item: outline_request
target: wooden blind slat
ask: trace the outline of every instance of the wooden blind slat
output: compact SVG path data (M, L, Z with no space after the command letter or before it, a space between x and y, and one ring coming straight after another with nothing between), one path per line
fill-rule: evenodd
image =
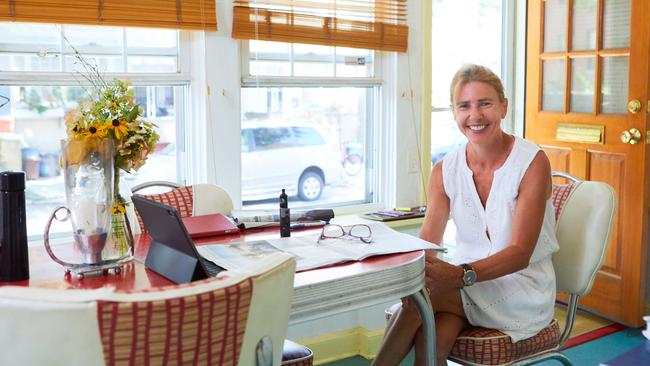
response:
M407 7L406 0L333 0L329 2L314 0L258 0L251 2L244 0L235 0L233 10L233 38L323 45L405 52L408 44Z
M65 1L51 0L14 0L6 2L8 6L0 5L0 21L38 22L64 24L105 25L118 26L145 27L181 29L192 29L217 31L215 0L132 0L128 1L118 0L69 0Z

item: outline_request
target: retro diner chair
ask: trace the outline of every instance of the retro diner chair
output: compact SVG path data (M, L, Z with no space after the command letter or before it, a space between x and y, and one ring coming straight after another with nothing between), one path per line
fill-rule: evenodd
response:
M122 365L145 364L256 366L280 365L284 338L286 334L293 288L295 261L289 254L277 253L265 259L253 272L203 280L187 284L154 288L144 291L114 292L112 288L101 288L97 290L70 290L35 288L15 286L0 287L0 343L8 352L0 352L0 364L41 365ZM270 300L274 306L268 306Z
M233 208L233 203L229 194L222 187L212 184L197 184L190 186L183 186L174 182L160 181L153 181L137 185L132 188L132 192L136 193L152 187L166 187L172 189L164 193L144 195L144 197L176 208L179 213L182 217L202 215L218 213L225 214L230 214ZM309 348L289 340L285 340L282 352L282 366L313 366L313 353ZM140 228L144 228L141 218L135 212Z
M505 334L497 330L471 326L462 331L450 352L449 359L463 365L525 365L537 363L549 359L555 359L566 365L571 365L570 360L559 351L570 336L577 310L579 297L589 293L599 269L603 263L616 209L616 198L613 189L606 183L590 181L582 181L566 173L554 172L552 176L566 178L571 183L560 185L553 184L552 197L556 220L556 233L560 248L553 256L553 263L556 275L557 291L566 293L570 295L564 329L560 330L559 322L555 319L535 336L515 343ZM396 304L386 311L388 318L395 312L400 304Z
M143 194L144 197L176 208L181 217L204 215L217 213L229 215L233 208L233 203L229 194L220 186L213 184L196 184L189 186L183 186L177 183L164 181L154 181L142 183L131 188L131 192L136 193L152 187L166 187L172 189L166 192L155 194ZM137 218L139 226L133 230L138 233L144 230L144 227L140 217L134 209L133 215Z
M549 359L555 359L566 365L571 365L570 360L559 351L569 338L577 310L579 297L589 293L598 271L603 263L617 205L614 190L606 183L581 180L565 173L554 172L552 176L566 178L571 183L553 186L552 198L556 213L556 233L560 248L553 256L553 263L556 275L557 291L570 294L564 330L560 331L559 323L555 319L534 337L514 343L504 334L495 330L476 327L467 328L459 335L450 354L450 360L467 365L518 365L533 364Z

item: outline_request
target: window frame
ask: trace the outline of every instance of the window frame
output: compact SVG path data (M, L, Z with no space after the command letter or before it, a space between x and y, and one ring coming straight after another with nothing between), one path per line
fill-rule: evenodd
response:
M373 63L373 76L363 77L328 76L324 77L284 76L265 76L251 75L249 65L251 54L248 40L239 41L240 55L239 59L241 71L240 89L262 87L274 88L291 87L353 87L366 88L366 114L365 137L366 145L364 150L366 175L364 198L359 200L341 202L335 206L345 211L361 209L365 207L375 208L382 201L387 201L384 197L378 193L383 183L379 176L379 170L375 169L375 161L382 161L378 159L379 149L379 134L382 112L380 107L385 94L381 92L385 82L382 76L386 66L384 59L387 53L374 50ZM307 208L319 206L318 200L311 205L302 203L301 208ZM293 60L292 50L289 54L289 59ZM392 175L386 175L386 179L390 179ZM336 63L336 54L332 61ZM241 184L238 190L241 196ZM290 44L291 51L294 45Z
M196 136L201 129L198 119L193 116L202 114L202 102L195 100L198 93L196 86L196 79L197 61L190 57L202 38L199 32L185 31L178 31L178 54L177 71L172 73L134 73L122 72L118 73L108 72L101 74L108 79L112 78L127 79L135 86L170 86L175 88L174 101L177 110L175 111L176 155L175 169L178 183L184 185L197 180L196 178L205 174L205 168L196 157L204 154L204 143L190 144L192 136ZM64 71L55 72L17 71L6 71L0 72L0 86L79 86L79 76L70 71ZM30 240L41 239L40 236L30 236ZM125 61L127 55L123 55ZM124 43L122 47L127 48Z
M507 0L501 0L501 33L500 68L498 72L507 94L512 90L512 78L513 72L511 71L512 57L512 47L510 47L514 34L511 30L514 19L514 6ZM431 97L431 113L440 112L452 112L452 108L451 105L441 106L434 105ZM510 112L504 120L509 121L510 119ZM428 33L432 33L431 28Z

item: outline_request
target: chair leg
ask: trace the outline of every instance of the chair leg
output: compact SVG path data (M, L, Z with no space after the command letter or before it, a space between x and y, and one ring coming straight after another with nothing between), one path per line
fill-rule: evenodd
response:
M556 353L558 354L554 354L550 359L554 359L559 361L560 362L565 366L573 366L572 362L564 355L560 353Z

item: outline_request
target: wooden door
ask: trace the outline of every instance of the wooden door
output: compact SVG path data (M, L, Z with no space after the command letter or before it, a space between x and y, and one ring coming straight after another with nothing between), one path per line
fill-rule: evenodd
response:
M629 325L641 326L645 300L646 250L649 199L648 142L648 120L650 28L650 0L528 0L525 136L542 147L550 159L553 170L566 171L583 179L607 182L616 190L618 201L618 210L604 264L589 295L580 299L581 306ZM631 100L638 100L638 105L627 105Z

